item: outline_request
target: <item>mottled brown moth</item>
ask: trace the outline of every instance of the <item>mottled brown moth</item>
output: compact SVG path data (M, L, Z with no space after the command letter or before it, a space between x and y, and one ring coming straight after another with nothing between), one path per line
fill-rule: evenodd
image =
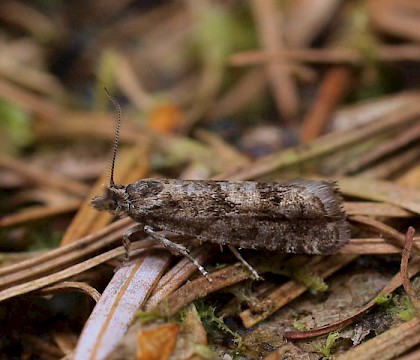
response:
M124 236L126 245L130 236L137 231L144 231L157 240L175 254L181 254L189 258L209 280L210 279L206 271L190 256L187 248L160 235L156 231L163 230L182 235L194 237L204 242L208 242L229 246L245 265L258 277L257 273L241 257L235 248L260 249L300 254L332 254L348 242L349 232L345 214L342 208L342 199L334 182L325 181L299 180L280 182L226 181L161 179L154 178L141 180L126 186L114 184L113 176L121 119L121 110L119 104L108 94L118 110L115 141L111 160L110 181L102 196L95 197L92 201L93 206L100 211L106 210L117 216L128 216L141 224L129 230Z

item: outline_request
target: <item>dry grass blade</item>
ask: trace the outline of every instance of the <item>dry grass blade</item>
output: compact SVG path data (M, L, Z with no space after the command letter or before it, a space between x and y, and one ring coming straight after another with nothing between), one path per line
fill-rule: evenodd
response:
M80 291L88 295L97 302L100 298L101 294L94 288L86 283L82 282L70 281L64 281L47 287L40 290L40 295L47 295L56 293L60 293L68 291Z
M388 141L378 146L372 151L357 159L346 166L345 164L341 170L340 168L339 174L343 175L355 172L380 158L392 153L412 142L420 138L420 122L419 124L415 124L402 132L396 136L391 137Z
M279 112L289 124L293 124L298 115L299 107L299 100L297 90L294 81L289 75L284 63L279 62L275 64L268 64L267 69L269 76L269 80L272 86L277 106ZM267 0L263 2L256 0L251 1L253 7L253 11L256 21L261 43L264 47L270 51L280 50L283 46L283 38L281 17L282 15L275 1L271 0Z
M269 63L284 61L297 61L309 63L332 64L342 65L349 64L357 64L365 62L367 57L359 51L352 49L314 49L308 48L306 49L296 49L277 51L250 50L234 54L230 58L231 65L236 66L242 66L259 65ZM420 60L420 46L413 44L408 45L384 46L377 48L376 59L384 61L416 61Z
M223 95L214 105L210 113L211 118L217 119L219 117L229 116L235 114L237 111L253 101L255 97L265 89L267 85L267 78L264 71L261 69L256 69L254 70L249 70L235 85L230 88L230 91Z
M364 216L357 215L359 216L352 216L351 219L357 222L374 228L379 231L386 236L390 237L395 240L400 247L404 249L406 242L406 238L405 240L404 235L399 232L391 227L377 220ZM417 252L420 253L420 249L417 244L414 244Z
M320 137L308 144L285 150L262 158L256 161L250 166L248 166L238 171L223 173L217 176L217 179L232 179L241 180L258 178L280 169L320 157L349 146L353 145L373 136L414 122L420 115L420 103L413 101L412 105L391 113L377 121L357 129L332 133Z
M410 106L418 101L419 92L414 90L415 91L406 91L399 93L387 95L379 98L369 99L362 102L342 107L335 112L333 116L332 127L335 130L344 130L353 129L367 124L377 120L389 114L404 108L406 106Z
M285 11L285 37L288 43L294 48L299 48L308 45L324 31L326 25L331 22L337 10L341 3L340 0L325 0L321 1L305 0L299 0L301 1L287 3Z
M79 260L87 257L119 240L128 227L131 222L131 219L124 219L94 234L88 236L75 243L56 249L35 257L7 267L0 268L0 288L27 281L41 275L49 272L54 269L61 269L66 266L73 264Z
M66 279L70 277L78 274L125 253L125 248L121 246L109 251L108 251L77 264L66 268L53 274L44 276L22 284L10 287L0 291L0 301L2 301L40 289ZM147 249L152 247L156 243L152 240L143 240L132 244L131 249L135 250L140 249Z
M415 165L410 169L398 178L396 182L400 185L414 188L418 188L419 181L418 180L420 177L420 164L416 165Z
M420 358L420 350L415 350L410 353L399 357L398 356L398 360L416 360Z
M88 187L81 183L56 174L53 174L49 171L38 168L39 167L30 166L15 159L7 157L4 155L0 154L0 166L14 171L29 179L38 185L48 186L69 192L70 193L82 197L88 192Z
M419 17L418 12L419 7L417 1L375 0L369 0L368 3L370 9L369 14L373 25L380 30L395 36L401 37L418 42L420 39L420 32L417 26Z
M27 4L15 1L9 1L1 4L0 10L3 18L17 26L24 28L37 37L42 38L53 38L56 34L56 28L53 22L53 20L39 10Z
M416 318L400 325L384 333L379 335L372 339L343 354L336 357L337 360L367 360L380 359L382 360L393 359L420 343L420 321Z
M368 202L345 202L343 206L345 210L348 215L367 215L375 217L384 216L382 217L387 217L408 218L414 215L412 212L405 210L398 206L386 203Z
M155 253L155 252L144 255L133 263L118 270L104 292L89 318L80 337L75 353L75 359L90 359L103 358L111 351L126 332L136 313L143 304L152 290L156 285L162 273L169 263L170 255L166 252Z
M363 177L380 179L387 178L391 178L405 169L410 167L414 162L415 164L420 156L420 146L415 146L400 152L388 160L379 163L379 164L371 166L365 170L358 172L358 175Z
M402 251L400 246L391 244L384 240L380 238L372 238L370 239L364 238L362 239L351 239L347 245L340 249L338 253L343 254L360 254L358 255L367 254L396 254ZM415 245L420 246L420 240L418 238Z
M405 187L388 181L357 177L338 178L337 180L341 190L345 195L354 196L359 198L385 202L402 207L415 213L420 215L420 191L416 189Z
M35 112L38 116L44 117L48 119L63 119L67 116L67 111L53 103L40 96L35 95L27 90L13 84L1 78L0 79L0 94L2 98L7 100L14 104L18 105L22 108L31 111Z
M155 307L169 295L182 285L191 275L197 271L197 267L187 259L183 258L162 277L144 306L145 311L149 311ZM191 256L193 257L201 264L205 259L210 257L213 253L214 246L208 245L203 245L191 251Z
M3 228L15 226L43 219L56 216L67 213L76 211L80 206L82 200L71 200L64 204L41 206L20 212L16 214L8 215L0 218L0 228Z
M251 277L250 272L246 269L237 264L235 265L231 265L211 273L212 282L208 282L208 280L202 276L194 280L187 283L175 291L163 301L157 308L162 315L167 317L173 315L190 303L211 293L242 281Z
M117 77L117 81L123 92L125 93L132 103L140 109L149 109L154 105L154 100L152 96L148 93L144 87L140 82L128 58L121 54L117 54L115 55L118 68Z

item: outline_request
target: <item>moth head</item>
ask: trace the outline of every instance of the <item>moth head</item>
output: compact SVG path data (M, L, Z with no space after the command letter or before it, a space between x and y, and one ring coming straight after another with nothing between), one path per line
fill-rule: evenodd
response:
M92 206L97 210L102 211L107 211L115 215L124 215L128 208L128 202L126 197L126 193L125 186L112 184L114 185L104 188L103 195L99 196L93 198L91 202Z

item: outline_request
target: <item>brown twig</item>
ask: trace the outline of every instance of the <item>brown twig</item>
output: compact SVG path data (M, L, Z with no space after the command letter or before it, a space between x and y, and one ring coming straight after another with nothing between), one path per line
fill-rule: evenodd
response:
M251 273L246 269L238 264L228 266L220 270L211 273L212 283L202 276L194 280L187 283L167 297L165 301L158 306L158 310L165 316L171 316L175 314L184 307L196 299L204 297L208 294L242 281L252 276Z
M402 283L405 290L410 298L416 312L418 318L420 318L420 300L410 282L408 274L408 263L410 256L411 250L413 243L413 239L415 231L413 227L409 227L406 234L405 239L405 245L404 249L402 253L401 265L401 269L400 271L402 279Z
M303 119L300 138L303 143L307 143L320 135L326 127L328 122L330 119L333 112L348 92L352 83L352 73L350 69L345 67L334 67L329 69L321 84L315 101L312 107Z

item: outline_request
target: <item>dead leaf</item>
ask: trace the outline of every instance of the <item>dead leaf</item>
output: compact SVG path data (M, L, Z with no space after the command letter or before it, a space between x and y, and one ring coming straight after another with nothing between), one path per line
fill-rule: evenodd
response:
M182 126L185 122L185 117L181 109L174 104L168 103L167 104L163 104L153 109L150 114L148 120L149 127L158 133L165 134L171 134Z
M177 336L180 330L179 326L176 324L166 324L151 330L143 330L137 334L138 347L137 356L137 360L164 360L169 358L175 347Z

